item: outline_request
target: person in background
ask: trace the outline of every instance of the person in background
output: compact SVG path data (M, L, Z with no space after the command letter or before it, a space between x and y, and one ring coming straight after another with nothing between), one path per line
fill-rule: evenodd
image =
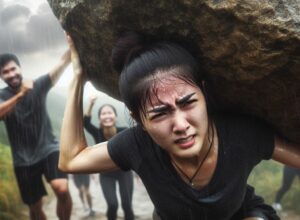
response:
M66 51L55 67L46 74L41 76L34 80L23 80L21 66L18 58L13 54L0 54L0 77L8 86L0 90L0 118L5 123L12 151L14 170L23 202L28 205L30 213L31 220L42 220L47 219L42 208L42 197L47 194L42 178L43 174L57 197L57 215L60 220L66 220L70 219L72 203L68 187L67 175L59 170L57 165L59 154L59 144L52 132L52 128L46 107L46 100L48 92L58 80L70 62L70 51Z
M255 194L254 188L247 184L248 176L256 165L263 160L273 159L300 168L300 147L286 142L279 138L267 124L253 117L215 112L211 104L208 81L203 78L198 63L189 51L178 44L167 42L147 41L151 39L133 32L125 32L118 38L112 52L112 61L114 69L120 74L119 88L122 99L137 124L117 134L107 142L102 142L92 147L88 147L83 131L82 108L82 94L87 77L82 70L77 52L72 40L68 38L71 51L71 58L73 65L74 77L71 83L61 131L61 146L59 167L66 172L106 172L116 170L134 170L142 180L155 207L155 212L160 219L211 220L233 220L250 219L279 220L278 216L273 208L264 203L263 199Z
M278 211L282 211L281 199L282 199L285 194L290 188L295 177L299 177L300 179L300 169L292 168L294 167L284 166L283 170L283 174L282 183L280 189L277 191L274 203L272 205L274 209Z
M117 220L117 211L118 207L117 192L116 187L118 182L122 208L124 212L124 216L125 220L130 220L134 219L134 215L132 207L133 183L133 174L130 170L126 172L118 170L120 171L116 171L99 174L100 182L101 186L104 197L107 204L107 210L106 215L108 220ZM97 97L91 97L87 112L84 117L84 126L87 131L91 134L94 139L95 143L106 141L113 137L117 133L125 129L125 128L116 126L117 114L115 107L109 104L105 104L100 107L98 111L99 128L95 126L91 123L91 113Z
M86 204L87 203L89 211L89 216L95 216L95 211L93 210L93 206L91 194L89 189L90 183L90 175L88 174L74 174L73 177L74 183L77 188L79 192L79 196L83 206L84 210L86 210L87 209Z

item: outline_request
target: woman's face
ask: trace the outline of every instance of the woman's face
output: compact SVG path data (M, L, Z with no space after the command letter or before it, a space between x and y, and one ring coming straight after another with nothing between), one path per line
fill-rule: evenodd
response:
M99 117L100 126L103 128L104 127L110 127L115 126L116 120L116 115L113 110L110 106L104 106L101 111Z
M191 85L171 75L163 77L156 82L152 93L150 96L150 101L146 105L146 116L142 119L144 128L158 145L167 151L174 157L183 158L187 158L199 155L199 154L206 139L208 127L208 118L205 99L203 94L200 88Z

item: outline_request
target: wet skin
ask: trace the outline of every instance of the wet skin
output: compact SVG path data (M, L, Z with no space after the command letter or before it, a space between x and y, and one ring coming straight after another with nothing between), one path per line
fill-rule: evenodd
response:
M21 68L13 61L11 61L7 63L1 70L0 76L3 81L7 83L10 87L14 89L18 89L21 86L22 82Z
M158 82L152 90L153 91L150 97L151 101L146 104L146 109L147 113L143 120L143 126L157 144L168 152L170 156L178 160L191 158L200 156L203 146L206 146L207 142L208 119L205 99L201 90L197 87L189 84L173 76L167 75Z

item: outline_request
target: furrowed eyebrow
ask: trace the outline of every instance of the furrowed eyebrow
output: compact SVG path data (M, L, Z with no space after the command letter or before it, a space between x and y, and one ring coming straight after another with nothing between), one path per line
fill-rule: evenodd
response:
M176 101L176 105L177 103L179 105L184 103L189 100L192 96L196 94L195 92L190 94L189 94L180 99Z
M149 113L156 113L166 111L170 109L170 106L165 105L157 107L156 107L146 112Z

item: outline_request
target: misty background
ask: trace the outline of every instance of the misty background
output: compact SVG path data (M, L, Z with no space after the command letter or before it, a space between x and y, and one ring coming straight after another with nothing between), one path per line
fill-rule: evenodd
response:
M17 55L21 63L22 73L24 78L34 79L41 75L46 73L57 63L61 56L67 48L64 32L46 0L0 0L0 53L13 53ZM250 183L256 186L257 193L263 196L270 205L274 200L274 196L281 183L282 175L282 165L275 162L264 162L258 166L249 179ZM69 66L56 85L51 90L48 96L47 103L48 111L52 122L54 134L59 139L60 130L67 94L69 83L72 78L72 68ZM84 111L86 111L90 96L97 94L98 98L93 109L92 116L92 123L97 126L98 125L97 112L100 105L104 103L109 103L114 105L118 112L118 126L127 126L133 125L126 109L122 103L96 90L91 83L87 83L84 94ZM296 211L300 213L299 201L300 195L300 184L294 184L291 190L285 197L283 201L284 207ZM0 142L9 146L6 131L2 120L0 123ZM18 195L14 192L17 186L11 187L10 179L6 179L7 183L7 188L1 186L0 193L11 188L12 190L10 194L5 192L11 196ZM3 161L0 161L0 169L4 163L8 156L0 151ZM90 145L94 144L92 138L86 133L87 138ZM15 201L10 197L7 201L12 201L11 207L15 209ZM0 79L0 88L7 86ZM298 215L294 217L289 219L300 219ZM291 216L291 212L287 215Z
M41 75L45 74L54 67L68 46L66 41L64 32L62 28L46 0L0 0L0 53L13 53L17 55L21 64L23 79L34 79ZM47 101L48 111L52 122L54 134L59 138L60 129L69 83L72 78L72 70L70 64L56 85L50 91ZM132 124L123 103L116 100L103 93L96 90L91 83L87 83L84 94L84 111L86 110L89 102L89 96L98 95L92 114L92 123L97 126L98 124L97 112L101 104L108 103L112 104L117 108L118 114L118 119L117 126L127 126ZM0 122L0 142L8 144L6 132L3 121ZM0 88L4 88L7 85L0 79ZM93 144L91 137L86 133L89 144Z

